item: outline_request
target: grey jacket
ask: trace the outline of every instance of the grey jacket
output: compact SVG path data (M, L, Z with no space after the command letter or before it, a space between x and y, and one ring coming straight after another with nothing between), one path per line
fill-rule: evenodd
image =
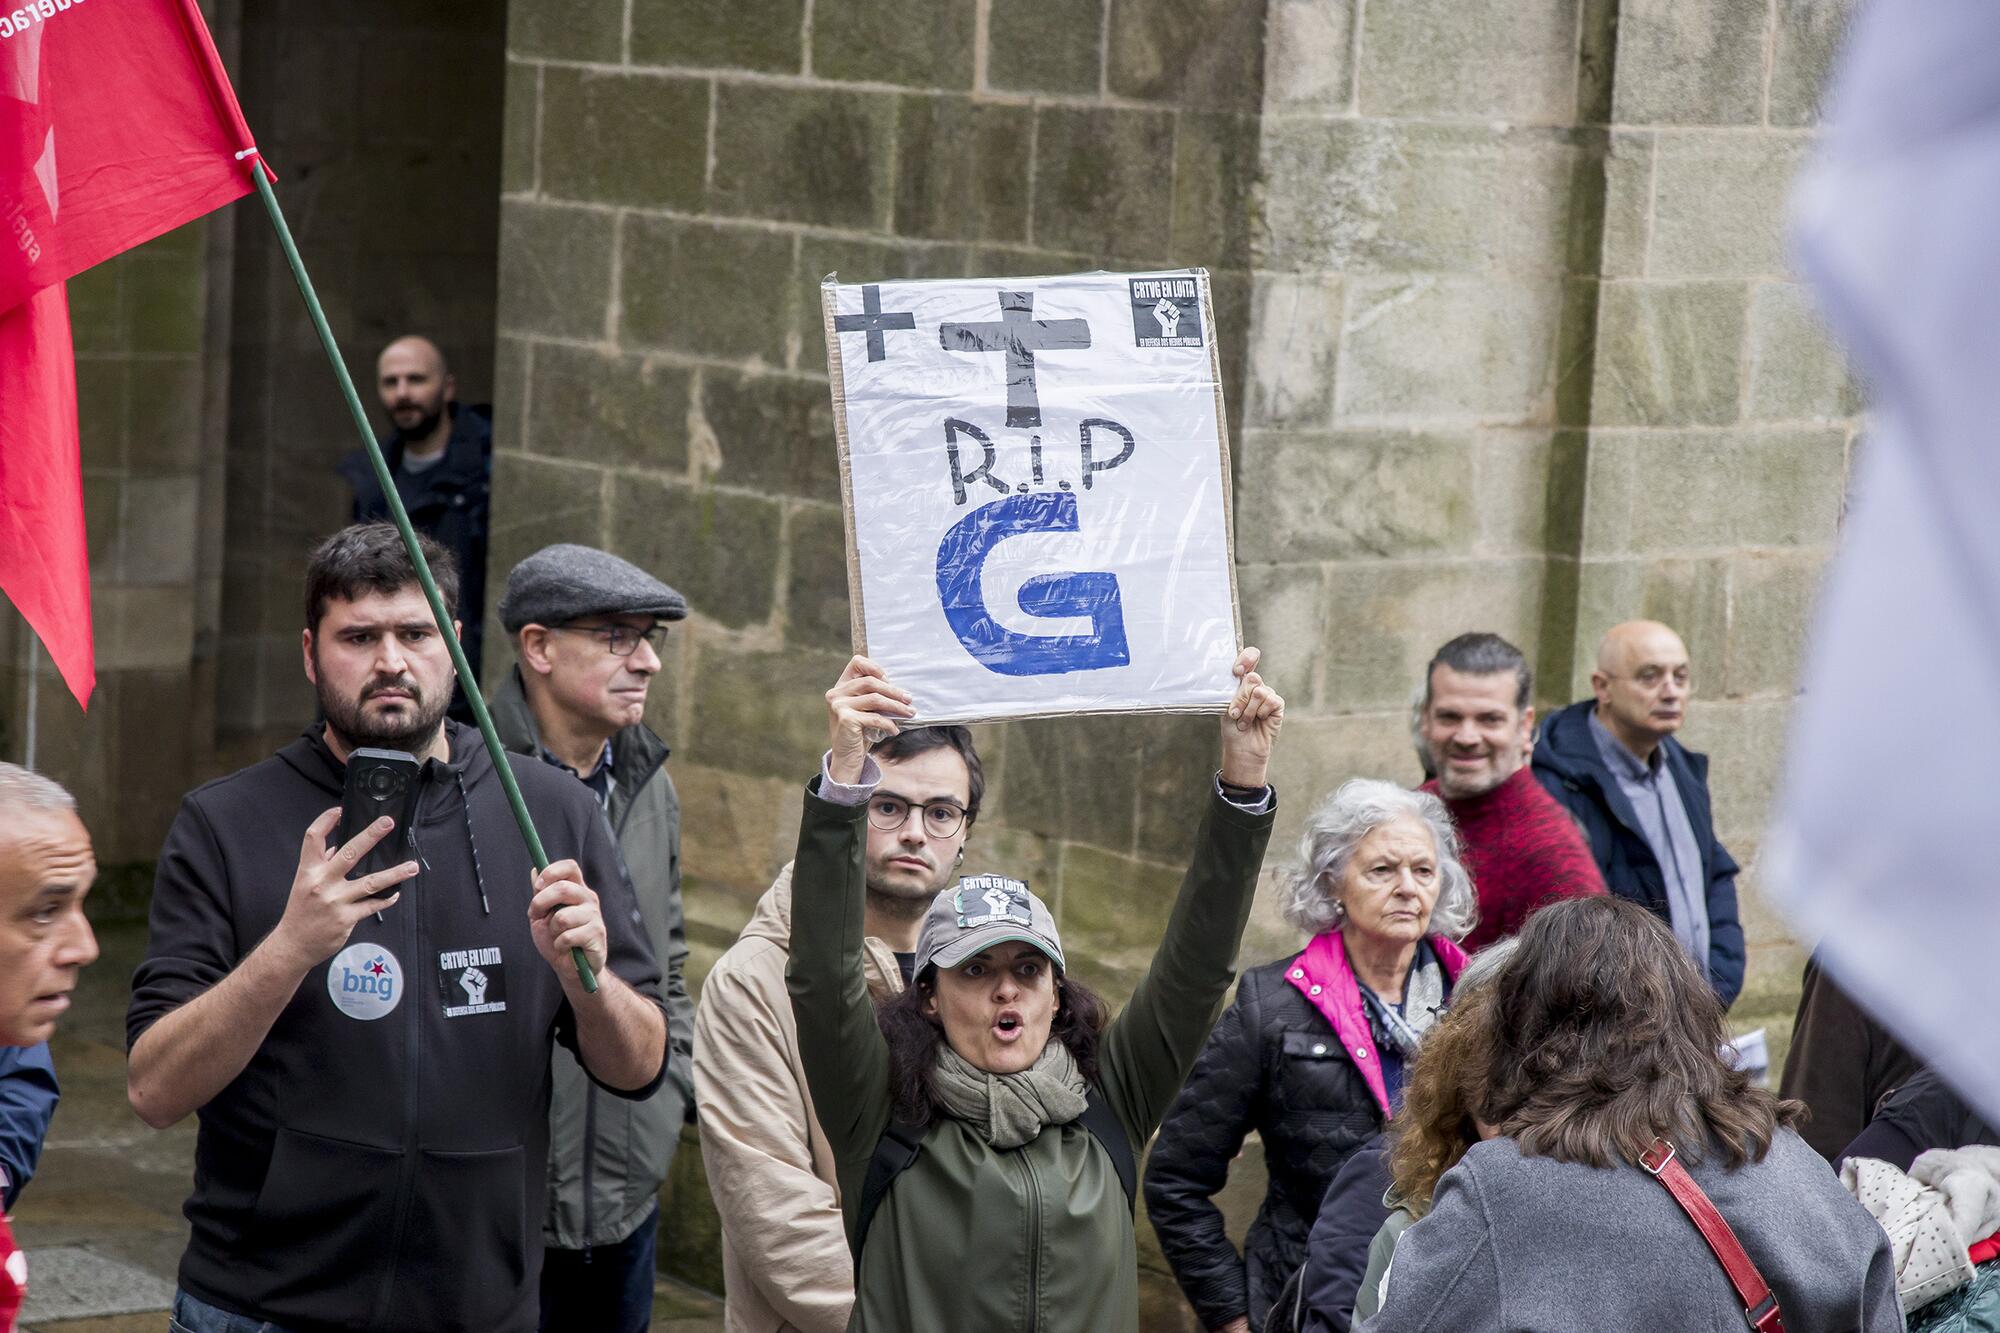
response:
M1512 1139L1478 1143L1439 1182L1431 1212L1406 1230L1395 1248L1382 1311L1360 1327L1364 1333L1578 1333L1623 1330L1669 1333L1746 1329L1743 1305L1702 1237L1664 1187L1635 1165L1604 1169L1522 1156ZM1690 1166L1690 1173L1715 1204L1779 1299L1786 1327L1796 1333L1900 1333L1904 1327L1887 1236L1797 1134L1781 1129L1764 1161L1727 1172L1714 1159Z
M641 919L660 964L669 1024L668 1075L652 1098L639 1103L602 1095L567 1051L557 1049L552 1066L551 1145L544 1237L551 1248L580 1249L622 1242L644 1222L667 1175L693 1097L691 1059L694 1008L685 984L686 946L680 885L678 799L664 766L669 749L643 723L622 730L612 740L615 783L607 812L635 891ZM539 734L516 667L495 692L489 704L498 734L507 750L538 757Z

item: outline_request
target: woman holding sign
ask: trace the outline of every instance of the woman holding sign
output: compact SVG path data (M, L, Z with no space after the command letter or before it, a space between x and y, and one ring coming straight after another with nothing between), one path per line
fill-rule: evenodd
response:
M834 1150L858 1288L849 1330L901 1333L957 1328L1075 1333L1138 1333L1133 1160L1193 1064L1229 984L1276 806L1265 776L1284 703L1259 675L1254 647L1237 658L1238 689L1223 718L1221 770L1203 781L1212 790L1193 856L1155 959L1118 1019L1067 971L1058 928L1046 905L1021 882L996 873L970 876L938 895L922 925L911 986L877 1014L862 978L865 815L879 772L868 756L870 738L915 715L910 698L866 658L854 658L828 696L832 742L823 773L808 787L793 874L794 913L788 981L811 1098Z

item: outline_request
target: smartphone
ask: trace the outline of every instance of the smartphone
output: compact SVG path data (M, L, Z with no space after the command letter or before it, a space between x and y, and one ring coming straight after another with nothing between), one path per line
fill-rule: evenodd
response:
M420 762L408 752L358 747L349 757L346 768L338 846L344 845L385 814L394 819L394 829L360 860L349 878L356 878L400 865L412 858L409 828L417 802Z

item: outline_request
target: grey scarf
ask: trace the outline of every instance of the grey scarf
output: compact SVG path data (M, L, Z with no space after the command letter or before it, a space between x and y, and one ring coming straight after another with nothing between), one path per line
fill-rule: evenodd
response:
M1433 951L1424 945L1419 948L1405 983L1404 1001L1401 1013L1364 984L1359 986L1378 1048L1386 1043L1392 1045L1406 1061L1415 1056L1421 1037L1435 1024L1445 1003L1442 969Z
M952 1117L970 1124L993 1148L1012 1149L1034 1140L1046 1125L1069 1123L1081 1115L1086 1106L1086 1087L1072 1055L1059 1040L1051 1039L1030 1069L1011 1074L991 1074L962 1059L947 1043L940 1043L934 1087L936 1094Z

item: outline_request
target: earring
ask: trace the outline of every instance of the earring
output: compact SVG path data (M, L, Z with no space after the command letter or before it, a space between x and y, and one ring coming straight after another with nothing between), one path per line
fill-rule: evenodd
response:
M964 851L962 847L956 854L954 864L962 864L964 857Z

